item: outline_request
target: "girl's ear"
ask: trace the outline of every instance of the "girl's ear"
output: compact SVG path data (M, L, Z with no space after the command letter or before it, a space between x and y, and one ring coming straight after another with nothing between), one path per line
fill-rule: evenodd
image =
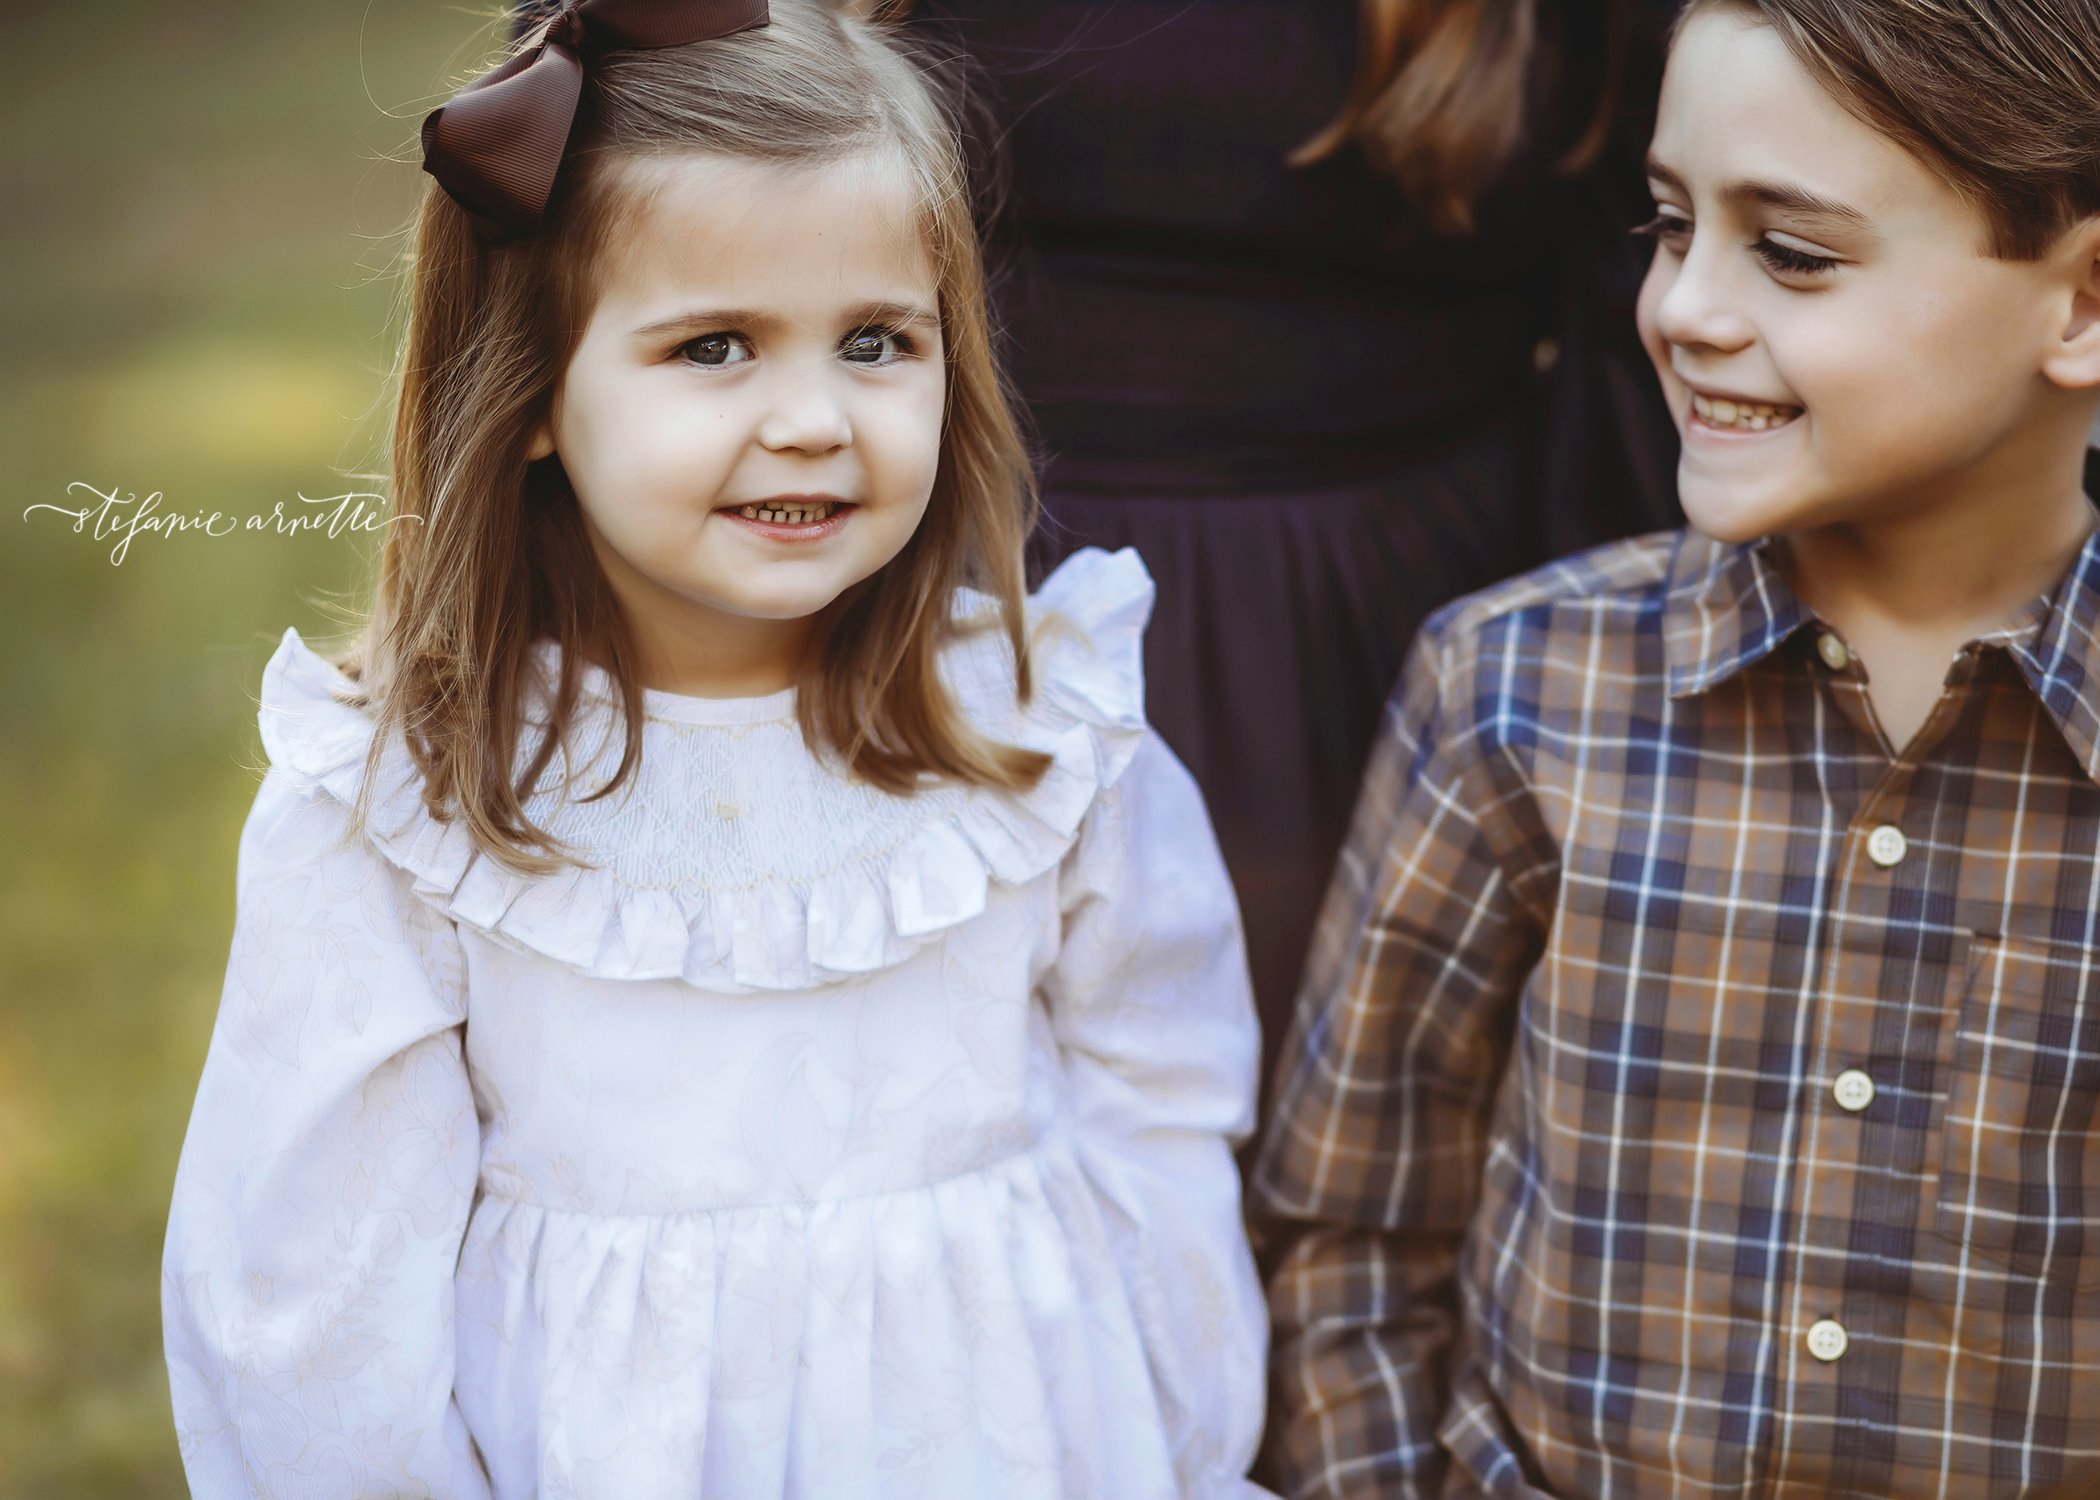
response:
M528 462L537 461L552 455L556 451L549 421L544 419L533 426L526 455Z
M2070 294L2069 316L2043 362L2042 373L2058 387L2075 390L2100 389L2100 215L2075 225L2067 234L2057 253L2062 256Z

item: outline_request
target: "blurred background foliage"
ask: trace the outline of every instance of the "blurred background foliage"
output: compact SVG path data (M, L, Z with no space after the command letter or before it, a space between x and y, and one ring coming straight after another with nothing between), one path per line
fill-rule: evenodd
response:
M415 140L420 118L483 64L504 30L497 1L357 0L339 3L6 0L0 26L10 85L0 96L0 450L10 502L0 554L0 985L0 1497L183 1496L158 1327L158 1269L170 1185L218 998L231 930L235 845L263 764L254 718L261 667L287 625L311 641L339 636L361 601L378 537L139 535L123 558L38 503L79 508L69 484L162 498L162 513L308 511L296 498L378 489L400 289L396 256L423 181Z

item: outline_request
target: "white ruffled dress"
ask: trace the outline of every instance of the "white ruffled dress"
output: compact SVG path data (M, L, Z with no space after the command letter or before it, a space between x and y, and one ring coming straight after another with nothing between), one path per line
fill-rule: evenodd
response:
M946 658L960 702L987 730L1054 755L1053 770L1025 795L953 787L898 798L849 781L803 746L791 693L724 701L648 691L640 780L599 803L580 802L618 765L618 715L595 667L575 795L561 793L559 755L530 812L599 866L535 880L512 875L423 811L399 741L376 788L370 837L343 841L372 723L336 696L348 684L289 629L264 674L260 720L271 765L239 844L237 917L226 985L175 1183L162 1282L166 1348L183 1462L197 1497L478 1497L616 1500L1242 1496L1262 1422L1267 1325L1230 1152L1251 1128L1259 1045L1235 902L1196 786L1143 719L1140 644L1153 587L1135 554L1086 551L1067 560L1030 603L1036 695L1017 707L1010 656L995 634L973 637Z

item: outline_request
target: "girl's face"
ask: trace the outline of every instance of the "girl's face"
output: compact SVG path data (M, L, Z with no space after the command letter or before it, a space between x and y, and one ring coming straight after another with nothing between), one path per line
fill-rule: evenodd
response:
M897 556L923 517L938 466L946 388L936 269L919 229L919 206L901 165L873 155L814 166L788 167L697 155L630 171L639 213L608 253L598 300L529 455L559 454L612 587L661 674L690 675L726 655L792 660L817 612Z
M2061 425L2046 367L2074 315L2080 271L2056 254L2034 263L1991 259L1983 216L1916 158L1851 115L1805 71L1773 31L1724 6L1696 14L1683 29L1668 64L1648 174L1658 208L1656 252L1639 301L1639 326L1683 438L1679 491L1690 521L1721 541L1744 541L1786 530L1891 519L1989 488L1977 480L2041 432Z

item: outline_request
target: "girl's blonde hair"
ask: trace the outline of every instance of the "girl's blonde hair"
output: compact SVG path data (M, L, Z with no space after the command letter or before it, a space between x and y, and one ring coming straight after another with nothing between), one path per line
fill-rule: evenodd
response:
M383 750L396 730L407 740L433 817L462 817L477 846L520 873L545 874L569 861L569 851L526 816L525 804L578 715L583 662L596 662L616 681L625 715L625 751L604 797L639 765L643 711L635 641L588 541L575 495L555 458L528 465L526 448L586 327L605 256L639 209L618 168L639 159L700 152L781 165L822 163L885 150L904 164L919 191L924 232L936 266L948 388L937 475L923 522L895 560L827 606L799 680L798 717L811 749L834 748L856 776L892 792L909 792L930 776L1013 790L1034 785L1050 758L981 736L944 686L937 659L964 625L953 617L955 589L967 584L990 596L1028 699L1022 549L1037 514L1033 471L991 348L980 254L950 100L881 28L814 0L772 0L769 26L685 47L605 53L587 68L575 126L540 232L521 243L484 245L459 206L434 182L427 185L413 230L409 318L400 354L391 464L395 515L419 520L387 528L371 615L342 664L378 724L355 821L361 828ZM535 642L556 642L561 666L544 735L519 769Z

